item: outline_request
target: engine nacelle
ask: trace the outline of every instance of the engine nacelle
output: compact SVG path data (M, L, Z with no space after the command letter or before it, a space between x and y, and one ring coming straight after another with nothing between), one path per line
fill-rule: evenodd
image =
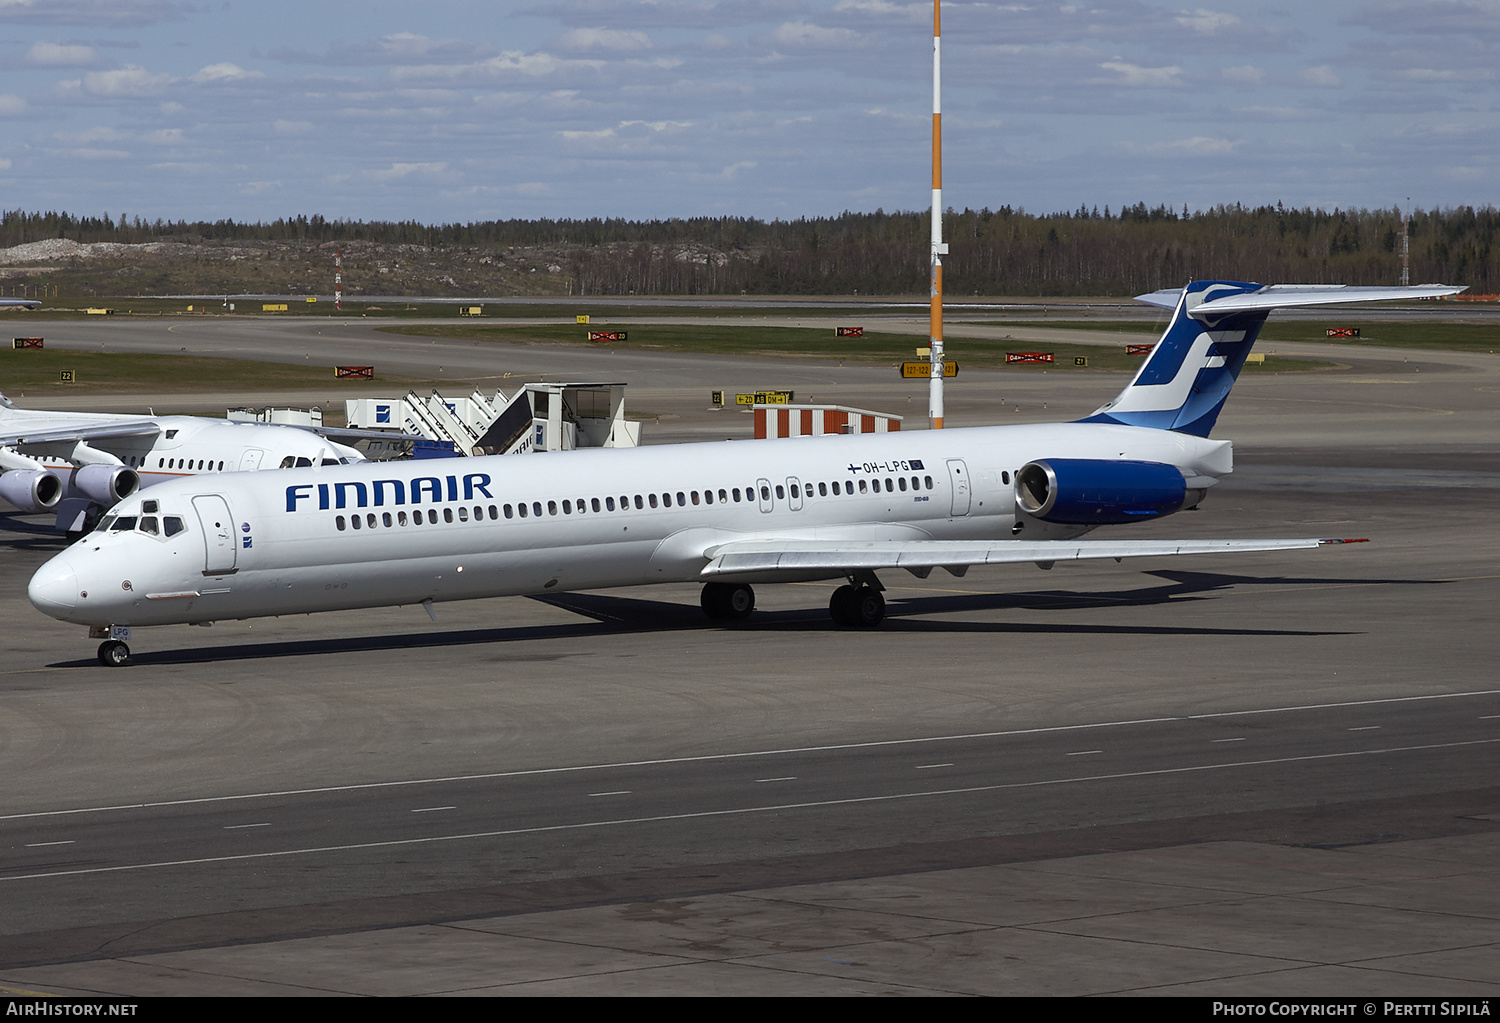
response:
M23 512L34 513L49 511L57 506L63 494L64 484L59 476L48 470L15 470L0 473L0 497Z
M140 478L135 470L124 465L88 464L73 472L72 484L78 492L106 508L139 490Z
M1092 459L1038 459L1027 464L1016 474L1015 495L1019 511L1046 522L1099 525L1134 522L1168 515L1182 508L1189 494L1181 470L1165 463Z

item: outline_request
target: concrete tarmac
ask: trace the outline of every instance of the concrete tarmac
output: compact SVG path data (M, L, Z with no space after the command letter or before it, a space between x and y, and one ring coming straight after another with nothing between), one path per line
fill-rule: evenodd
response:
M1492 514L1500 494L1500 361L1491 356L1305 345L1336 351L1339 370L1242 379L1214 434L1236 440L1237 471L1195 511L1132 531L1139 536L1357 536L1371 544L1272 554L886 577L891 617L877 633L832 630L824 611L831 584L759 587L757 617L735 629L707 624L689 586L439 605L436 625L411 608L141 631L133 668L99 668L82 630L43 618L24 601L25 580L59 545L26 516L7 516L0 538L0 612L7 623L0 693L0 991L69 994L905 994L1494 995L1500 987L1500 687L1493 682L1500 561ZM926 396L883 368L619 353L620 373L587 372L569 349L490 350L364 335L393 367L433 356L480 376L508 371L631 380L629 403L661 414L645 428L652 442L749 436L748 416L706 408L707 386L809 387L817 399L898 411L909 389L920 420ZM1112 396L1124 379L1106 374L994 372L949 388L950 424L1077 418ZM285 356L299 339L255 326L258 352Z

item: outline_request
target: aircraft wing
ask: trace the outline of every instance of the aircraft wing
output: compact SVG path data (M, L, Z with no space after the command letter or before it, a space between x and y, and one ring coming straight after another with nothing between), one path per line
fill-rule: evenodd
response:
M160 432L160 425L154 419L143 418L111 422L95 423L37 422L34 428L27 428L23 422L9 422L10 432L0 433L0 446L14 446L84 440L85 441L115 438L153 436Z
M1089 540L1053 541L788 541L762 540L732 541L706 550L709 561L699 575L709 577L782 571L796 573L826 571L831 573L898 568L914 570L985 565L1192 554L1237 553L1315 548L1323 545L1365 541L1344 539L1263 539L1259 540Z
M295 428L306 429L319 435L334 440L353 440L376 439L387 441L405 441L426 440L422 435L389 430L384 430L313 426L303 427L288 423Z
M1270 285L1253 292L1206 299L1197 309L1210 309L1215 313L1247 312L1299 306L1326 305L1345 303L1437 298L1460 293L1468 288L1442 285L1425 285L1405 287L1378 287L1331 285ZM1136 301L1162 308L1175 310L1183 289L1166 289L1136 297Z
M37 300L10 298L0 299L0 307L19 307L31 309L39 308L41 302Z

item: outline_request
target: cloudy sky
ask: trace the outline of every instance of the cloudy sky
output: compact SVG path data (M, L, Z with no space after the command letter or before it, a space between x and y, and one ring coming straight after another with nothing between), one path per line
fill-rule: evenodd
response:
M0 208L169 218L262 220L297 214L436 222L518 217L745 215L770 218L927 207L932 4L897 0L424 0L0 0ZM1142 201L1197 208L1223 203L1353 206L1492 204L1500 200L1500 0L1209 2L1205 8L1145 0L1011 2L944 2L945 203L957 207L1021 206L1035 213Z

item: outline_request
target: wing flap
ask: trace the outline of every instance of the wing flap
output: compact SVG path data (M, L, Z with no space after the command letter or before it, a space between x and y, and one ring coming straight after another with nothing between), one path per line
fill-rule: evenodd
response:
M1084 560L1090 559L1260 552L1314 548L1324 544L1349 541L1318 539L1276 539L1242 540L1208 540L947 541L734 541L711 548L704 553L710 559L699 575L708 577L779 571L798 574L821 571L837 574L861 570L908 569Z

